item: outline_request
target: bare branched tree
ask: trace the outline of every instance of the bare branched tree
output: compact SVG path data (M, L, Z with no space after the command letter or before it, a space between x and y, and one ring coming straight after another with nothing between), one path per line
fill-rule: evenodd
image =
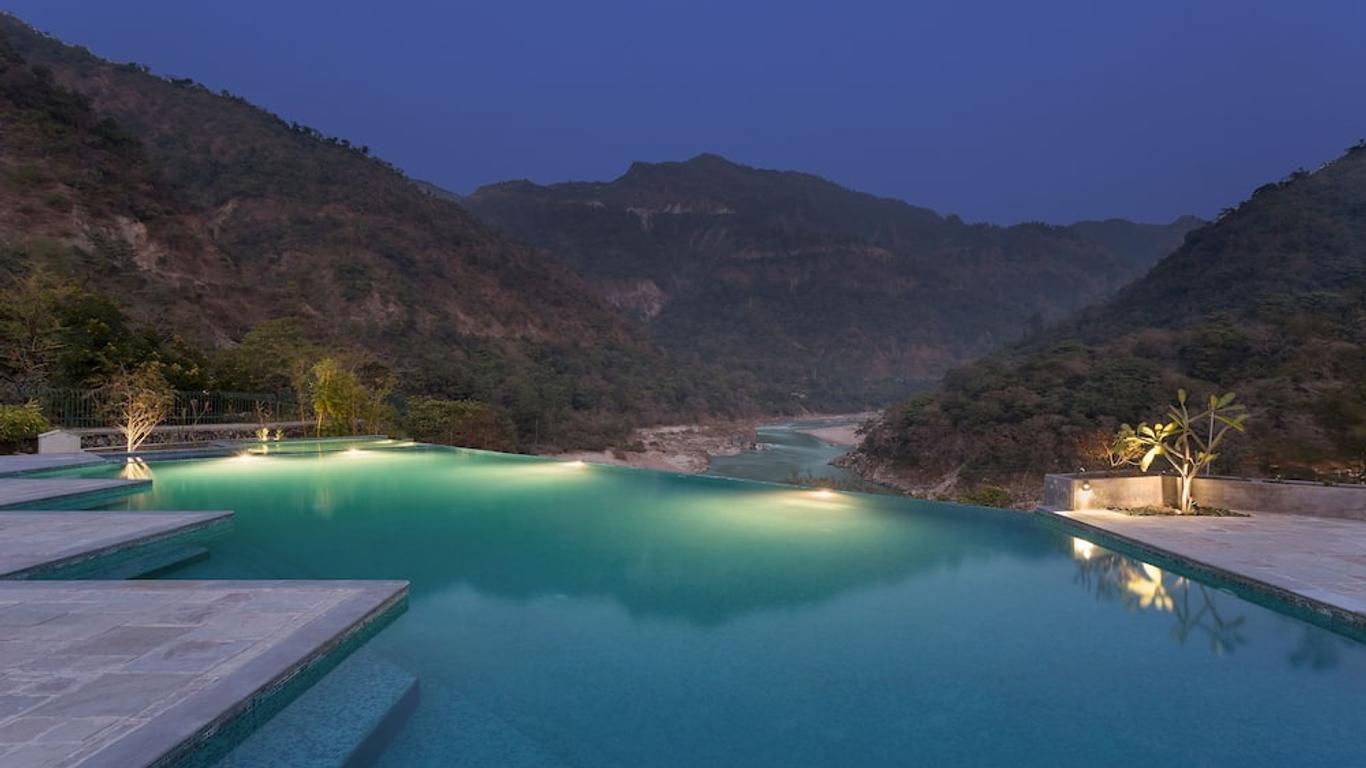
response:
M158 424L166 418L174 403L174 393L156 364L146 364L131 370L122 370L108 379L104 387L107 397L109 416L125 439L126 451L132 453L144 442Z

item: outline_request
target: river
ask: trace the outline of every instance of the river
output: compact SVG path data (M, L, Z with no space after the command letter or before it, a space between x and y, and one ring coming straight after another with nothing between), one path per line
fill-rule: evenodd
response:
M858 476L847 470L831 465L831 461L847 452L851 447L832 444L802 430L817 428L857 425L859 421L851 419L841 420L820 419L816 420L798 420L761 426L756 429L757 441L761 449L747 451L731 456L713 456L707 470L708 474L744 479L774 482L790 482L795 478L808 476L820 480L858 482Z

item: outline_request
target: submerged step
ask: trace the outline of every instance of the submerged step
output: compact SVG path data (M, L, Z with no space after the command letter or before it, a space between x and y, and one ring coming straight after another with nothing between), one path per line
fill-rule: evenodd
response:
M88 578L109 579L131 579L152 578L206 559L210 553L205 547L196 545L184 545L165 549L161 549L128 559L94 573Z
M214 768L256 768L267 765L287 765L293 768L354 768L371 763L401 728L417 705L419 690L417 678L371 651L359 649L258 729L216 764Z

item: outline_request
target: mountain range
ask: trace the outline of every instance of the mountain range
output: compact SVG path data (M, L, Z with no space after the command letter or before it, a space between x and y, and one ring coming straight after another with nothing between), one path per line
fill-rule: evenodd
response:
M1006 227L970 223L896 200L856 192L807 173L755 169L705 153L685 162L635 163L615 181L537 185L521 180L482 187L461 202L500 232L543 249L601 291L615 306L644 323L665 348L690 360L714 361L776 383L815 410L851 409L877 405L931 385L949 368L1003 345L1114 292L1178 246L1199 220L1188 216L1161 226L1117 220L1060 226L1032 223Z
M541 186L522 181L491 185L464 197L409 178L363 147L273 115L228 92L213 92L190 79L158 76L139 64L109 62L0 14L0 271L17 280L40 273L105 294L150 332L210 350L231 349L263 322L290 317L325 345L361 348L398 373L399 394L478 399L503 409L516 425L521 449L602 447L642 424L875 406L929 387L944 371L1025 337L1114 292L1176 247L1199 221L1188 216L1160 226L1110 220L1061 226L973 224L899 201L856 192L810 174L750 168L710 154L682 162L635 163L618 180Z

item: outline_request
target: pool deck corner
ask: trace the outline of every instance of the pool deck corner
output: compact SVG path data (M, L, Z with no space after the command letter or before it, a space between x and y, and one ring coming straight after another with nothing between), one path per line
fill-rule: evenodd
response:
M1366 628L1366 521L1275 513L1253 514L1246 517L1180 516L1135 516L1104 510L1058 510L1040 507L1036 512L1082 538L1098 538L1102 547L1108 538L1144 554L1171 558L1230 581L1282 599L1359 628Z
M0 511L0 579L26 579L43 577L76 565L177 538L226 527L232 516L231 511L185 512L164 512Z
M0 766L166 766L201 748L216 749L292 697L407 608L407 581L194 581L64 580L111 573L110 562L121 568L183 549L186 543L228 527L231 511L58 511L51 507L71 501L91 503L101 496L142 490L150 480L28 476L24 473L102 462L97 456L69 455L57 457L0 457L0 513Z
M45 454L14 454L0 455L0 477L47 470L84 466L104 463L105 459L97 454L83 452Z
M145 479L59 478L0 477L0 510L6 510L91 496L106 494L115 495L133 492L150 487L151 481Z
M165 766L193 751L313 668L350 651L350 640L387 623L405 607L409 583L401 581L150 581L0 582L0 766Z

